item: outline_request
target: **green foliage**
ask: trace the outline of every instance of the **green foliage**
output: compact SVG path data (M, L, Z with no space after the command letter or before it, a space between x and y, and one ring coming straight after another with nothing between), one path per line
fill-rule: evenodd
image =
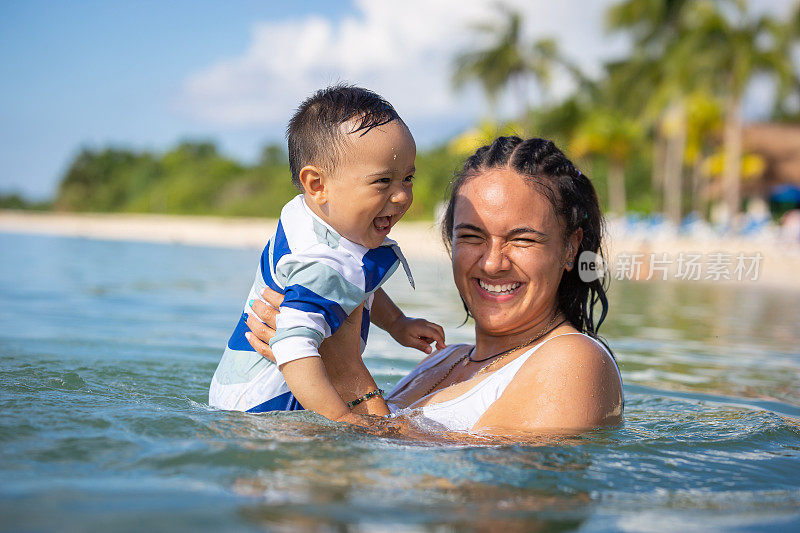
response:
M492 108L509 89L520 105L520 114L503 125L493 116L444 144L417 154L414 199L408 218L430 218L446 194L446 186L468 154L507 128L521 135L551 138L593 179L602 201L607 207L609 175L630 211L651 212L659 209L662 192L651 177L654 170L671 168L664 154L668 154L679 170L668 182L686 190L691 169L700 169L721 143L723 127L730 122L722 103L741 100L742 92L754 75L767 75L776 81L775 116L785 120L798 120L800 113L794 104L800 91L800 77L790 55L800 39L800 3L785 22L749 14L745 0L620 0L607 11L607 29L626 35L633 45L630 55L607 64L598 79L590 79L560 53L558 43L548 38L532 41L525 35L522 15L499 4L499 23L473 26L481 44L458 55L454 62L453 82L456 87L475 82L482 88ZM184 142L162 155L115 148L81 151L75 158L60 185L54 207L67 210L207 214L274 217L294 194L284 148L275 144L264 147L257 164L246 166L219 153L212 142ZM548 102L549 85L556 70L575 80L576 92L560 102ZM536 87L542 106L530 109L530 87ZM19 200L7 195L0 205L18 206ZM670 110L679 110L682 120L670 120ZM488 124L492 128L490 139L484 139Z
M259 199L267 198L268 214L274 214L275 196L291 197L281 185L282 180L288 181L288 166L269 161L250 168L220 154L214 144L209 142L184 142L162 155L115 148L96 150L83 149L74 159L62 181L55 202L55 207L62 210L108 212L116 211L185 214L236 214L259 215L264 213L257 208Z
M269 145L264 148L258 163L252 166L247 166L220 154L212 142L184 142L161 155L116 148L97 150L84 149L76 156L61 182L55 202L55 209L72 211L161 213L176 214L277 217L282 206L298 192L291 183L287 154L280 145ZM460 157L451 153L443 146L418 154L414 191L415 199L408 216L416 219L432 217L436 206L444 197L446 186L460 162ZM9 209L17 206L9 196Z
M406 217L411 218L431 218L435 212L436 205L446 199L447 187L456 172L463 163L463 157L453 153L444 146L440 146L426 152L418 153L415 165L417 169L414 185L414 200Z
M527 82L532 79L538 87L539 96L544 103L548 101L554 71L557 67L577 78L579 82L583 81L578 69L562 57L558 44L554 39L547 37L531 42L523 37L523 19L520 13L501 4L498 7L504 20L499 24L484 23L473 26L474 30L488 40L489 44L482 48L461 53L455 59L452 80L455 87L459 89L470 82L477 82L483 90L491 106L495 107L498 99L510 84L514 86L517 99L523 115L529 106L528 86Z
M29 210L48 210L51 206L49 202L31 202L18 193L10 193L6 194L0 194L0 209Z
M514 79L525 75L528 67L521 39L523 17L519 13L503 7L505 21L502 25L482 24L474 27L476 31L490 37L493 42L489 47L464 53L458 56L455 61L456 68L453 77L453 82L456 88L460 88L470 81L479 81L491 104L495 103L501 91Z
M571 97L557 105L530 111L526 120L529 129L527 133L531 136L551 139L560 147L568 146L576 131L584 121L589 111L589 106L582 102L576 97Z

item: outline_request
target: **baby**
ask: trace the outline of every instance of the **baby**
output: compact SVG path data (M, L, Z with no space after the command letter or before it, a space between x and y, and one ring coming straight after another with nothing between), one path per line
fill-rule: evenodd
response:
M405 317L380 287L401 264L413 288L413 280L407 263L396 242L386 236L411 205L416 147L411 133L391 105L375 93L362 88L340 85L318 91L300 105L289 123L287 135L292 182L301 193L283 207L277 230L263 251L248 302L211 381L209 405L223 409L256 412L309 409L335 420L349 415L351 406L382 393L379 389L345 403L328 379L318 346L338 329L344 320L363 305L361 321L362 353L366 342L370 321L387 331L398 343L427 351L435 340L439 349L445 345L442 327L424 320ZM270 343L277 365L255 352L247 340L246 314L266 286L284 295L277 321L277 331Z

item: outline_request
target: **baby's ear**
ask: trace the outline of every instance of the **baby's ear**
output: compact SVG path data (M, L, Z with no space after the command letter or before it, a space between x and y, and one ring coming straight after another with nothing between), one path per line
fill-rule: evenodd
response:
M299 178L304 190L305 195L319 205L324 205L327 201L326 180L327 178L321 169L312 165L307 165L300 170L299 174Z

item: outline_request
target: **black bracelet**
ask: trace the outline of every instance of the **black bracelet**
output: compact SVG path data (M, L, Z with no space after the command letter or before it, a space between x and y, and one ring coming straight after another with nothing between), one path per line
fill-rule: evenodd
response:
M374 397L379 396L383 397L385 391L379 388L360 397L354 400L347 402L347 407L351 408L361 403Z

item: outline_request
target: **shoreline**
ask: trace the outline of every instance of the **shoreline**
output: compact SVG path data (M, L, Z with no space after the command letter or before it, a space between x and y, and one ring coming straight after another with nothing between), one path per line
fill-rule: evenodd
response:
M760 238L724 238L713 235L703 237L663 234L643 235L625 231L618 222L610 220L608 226L607 259L612 258L607 267L614 279L630 279L645 282L691 280L696 283L720 282L738 286L754 285L800 291L800 244ZM245 218L177 215L64 213L0 210L0 233L61 236L105 240L236 248L262 249L277 226L277 219ZM449 261L434 221L401 221L392 231L390 237L398 242L410 260ZM749 274L743 270L736 272L743 258L752 278L754 264L757 271L756 279L736 279L736 274ZM686 277L687 267L693 260L696 265L691 277Z
M63 213L14 210L0 210L0 233L60 236L104 240L235 248L262 249L277 227L278 219L181 215L107 213ZM398 242L406 255L419 259L448 259L440 237L438 229L432 221L403 221L392 229L390 237Z

